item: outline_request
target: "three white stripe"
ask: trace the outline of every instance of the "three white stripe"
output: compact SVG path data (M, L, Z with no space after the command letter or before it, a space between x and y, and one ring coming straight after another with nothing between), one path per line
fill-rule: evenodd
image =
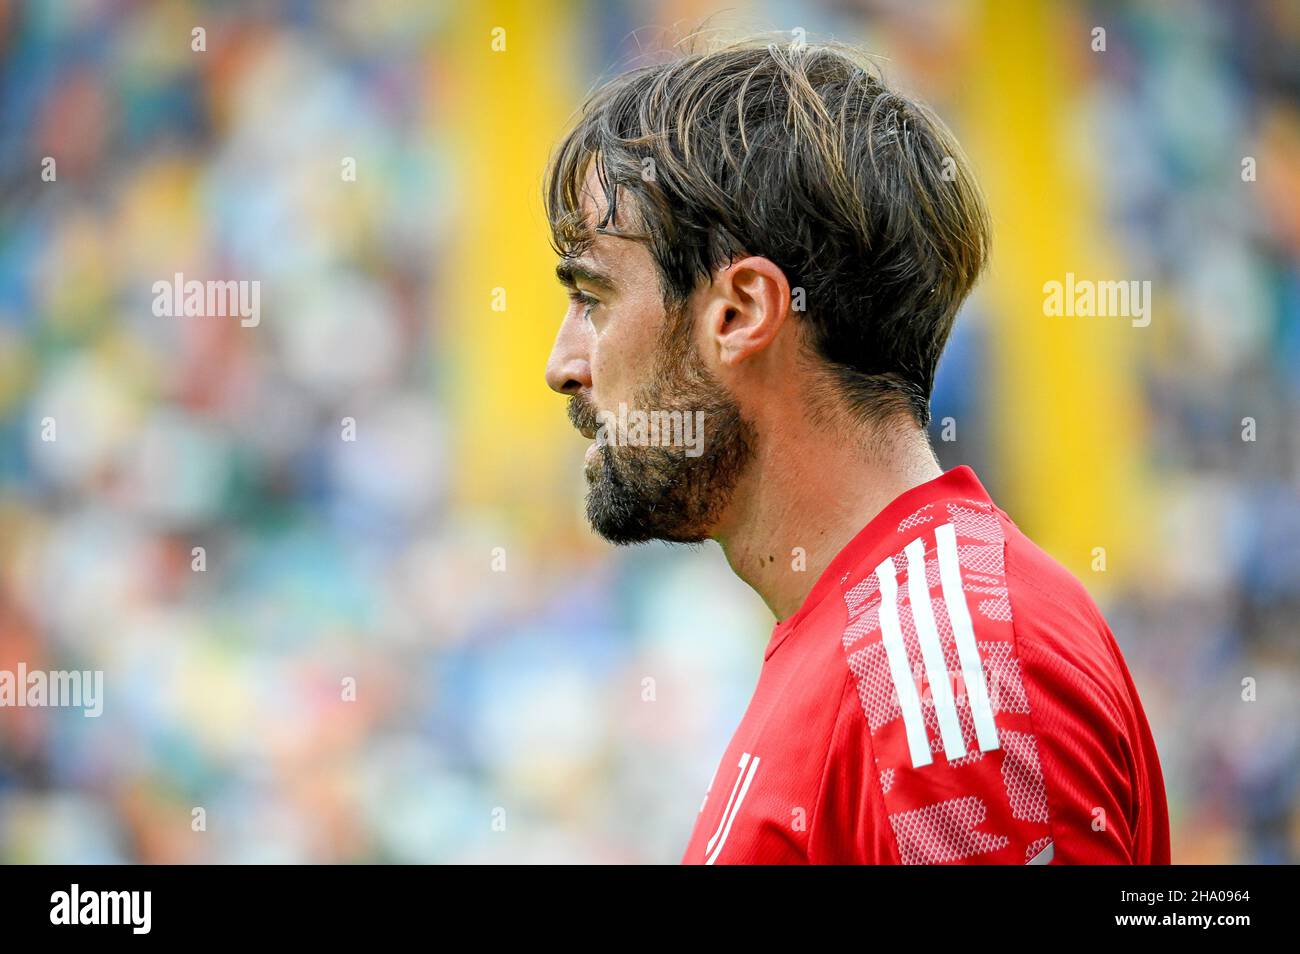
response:
M955 530L951 524L943 524L935 532L941 586L963 674L963 679L980 749L988 752L999 747L989 696L962 585ZM931 691L946 758L951 761L967 755L950 679L933 612L925 566L925 543L921 537L906 546L909 600L928 684ZM892 558L886 558L876 569L881 594L880 623L890 671L897 692L913 768L928 765L933 761L917 688L913 677L899 622L897 570Z

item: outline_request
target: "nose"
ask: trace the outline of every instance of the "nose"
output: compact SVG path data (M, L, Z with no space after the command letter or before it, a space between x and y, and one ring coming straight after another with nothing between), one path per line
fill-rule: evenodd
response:
M592 387L588 343L588 332L590 326L566 316L560 328L546 367L546 380L549 387L558 393L569 395Z

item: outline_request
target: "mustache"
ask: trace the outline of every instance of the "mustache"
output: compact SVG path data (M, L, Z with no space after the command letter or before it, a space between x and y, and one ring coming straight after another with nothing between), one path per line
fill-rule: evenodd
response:
M570 398L567 408L567 414L570 421L575 428L580 431L594 431L598 429L600 422L597 410L583 394L574 394Z

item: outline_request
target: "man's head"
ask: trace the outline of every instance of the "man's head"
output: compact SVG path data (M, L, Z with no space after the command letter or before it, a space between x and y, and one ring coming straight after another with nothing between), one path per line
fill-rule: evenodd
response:
M767 412L775 402L795 403L812 423L847 419L870 428L925 428L937 363L959 306L983 268L989 241L987 215L978 188L953 137L929 111L886 87L870 63L849 49L812 45L789 46L748 42L628 72L597 90L552 159L545 190L548 217L571 300L546 372L550 386L570 397L570 418L589 437L623 405L632 412L704 414L703 452L694 457L668 441L604 441L587 455L588 514L597 531L618 543L657 539L699 541L712 536L759 449L780 444L779 428Z

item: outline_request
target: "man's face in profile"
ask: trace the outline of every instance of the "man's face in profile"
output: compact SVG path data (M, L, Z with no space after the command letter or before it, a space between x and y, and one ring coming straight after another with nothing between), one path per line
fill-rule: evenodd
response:
M702 542L713 532L753 451L753 434L735 402L709 370L701 355L690 301L667 308L659 271L645 241L597 233L592 243L576 257L563 259L557 271L571 298L547 367L548 385L570 397L568 413L573 425L594 442L586 453L587 517L596 531L613 543L626 544L657 539L676 542ZM689 447L662 433L658 442L628 441L613 424L623 407L627 413L674 415L700 426ZM605 196L593 172L587 173L583 211L592 227L604 217ZM636 232L625 220L626 203L621 203L613 231Z

